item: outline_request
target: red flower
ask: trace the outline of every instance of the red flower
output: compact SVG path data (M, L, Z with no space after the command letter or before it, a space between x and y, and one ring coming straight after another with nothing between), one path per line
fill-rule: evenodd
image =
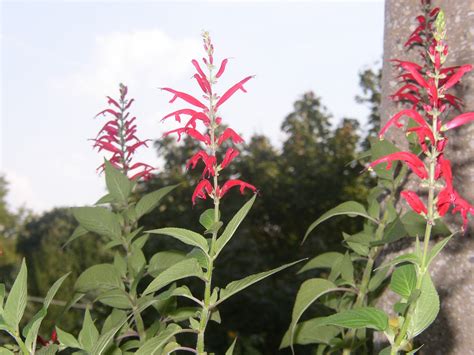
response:
M406 190L401 192L401 195L415 212L419 214L423 214L422 213L426 215L428 212L426 207L415 192L413 191Z
M446 90L450 88L459 82L463 75L473 69L472 65L468 64L470 65L464 65L462 66L451 76L449 78L446 82L443 87L443 90Z
M196 198L206 199L208 194L210 197L213 191L213 188L211 184L208 180L205 179L200 181L196 187L192 196L192 201L193 205L195 204L196 200Z
M162 88L174 95L170 102L174 102L178 97L194 107L177 110L165 116L163 120L174 116L176 121L181 123L183 116L189 116L188 120L184 126L165 133L165 136L176 133L179 141L182 135L186 134L199 142L204 144L206 148L199 151L187 162L186 167L195 168L200 160L204 161L203 179L198 184L192 196L193 205L197 198L205 199L208 195L220 199L231 187L239 185L242 191L246 188L256 189L251 185L238 180L230 180L220 188L206 179L212 176L217 180L220 170L225 169L239 153L236 148L228 148L221 163L217 164L216 156L218 148L226 141L230 140L235 144L243 143L243 139L232 128L227 128L219 135L219 129L222 119L217 113L219 107L234 95L239 90L246 92L244 86L253 76L248 76L230 88L221 96L213 92L213 86L226 70L228 59L222 61L216 74L213 73L214 49L208 33L203 33L204 46L207 56L203 61L209 72L207 75L197 60L191 60L196 72L193 77L204 93L203 97L208 101L206 105L192 95L169 88ZM202 123L205 132L199 127ZM214 192L214 187L218 190Z
M369 165L369 169L379 164L383 163L387 163L387 170L390 169L393 161L401 161L405 162L410 169L418 176L422 179L426 179L428 176L425 165L415 154L408 152L396 152L383 157L376 160Z
M147 179L151 177L154 168L146 164L140 163L132 163L134 153L139 148L143 146L147 147L148 140L141 140L136 136L137 128L133 123L136 119L136 117L129 119L130 114L127 111L131 106L135 99L128 100L126 96L128 92L128 88L120 83L119 89L120 93L120 100L116 100L107 95L108 104L117 107L118 111L113 110L109 108L102 111L96 115L112 116L113 118L105 123L95 138L93 147L98 149L99 152L104 150L113 154L109 159L112 165L126 174L131 173L131 179L135 179L142 178ZM97 169L103 171L103 164Z
M424 127L430 131L431 132L431 136L433 136L431 129L424 119L423 118L419 113L413 110L402 110L393 116L382 128L379 133L379 138L381 138L382 139L388 129L394 124L399 128L403 126L404 125L398 121L404 116L411 118L416 122L422 127ZM434 141L434 137L433 140L431 141Z
M218 193L219 197L222 197L233 187L239 186L240 192L242 194L243 194L245 189L247 188L253 191L254 192L256 192L256 187L248 183L244 182L240 180L229 180L224 183L222 187L220 188Z
M225 130L219 138L217 144L220 145L227 140L230 139L232 140L234 144L238 144L243 142L243 140L234 130L230 128L226 128Z
M441 127L441 131L446 131L450 129L456 128L465 124L469 123L474 120L474 112L469 112L460 115L454 118L445 124Z

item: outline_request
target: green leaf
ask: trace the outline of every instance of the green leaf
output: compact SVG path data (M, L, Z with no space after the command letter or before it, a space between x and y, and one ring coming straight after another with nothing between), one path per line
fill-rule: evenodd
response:
M204 276L203 272L197 260L195 259L186 259L170 267L157 276L148 286L142 294L145 295L157 291L163 287L175 281L185 278L190 277L194 277L203 278Z
M236 344L237 338L235 338L231 345L226 352L225 355L233 355L235 346Z
M114 327L103 334L97 339L94 346L90 352L93 355L99 355L103 354L107 347L113 339L114 336L122 327L132 315L133 313L128 316L123 316L117 323ZM137 308L137 312L141 312L145 306Z
M186 259L186 255L180 251L176 251L170 250L172 251L165 251L156 253L149 261L148 269L148 273L154 277L159 276L157 275L170 267L175 264L181 261Z
M226 226L222 234L217 240L215 244L215 249L214 258L216 258L225 246L230 240L241 223L248 213L256 199L256 194L250 200L246 202L243 206L234 216L229 222Z
M331 325L319 325L319 318L313 318L313 319L303 322L296 324L295 332L293 340L293 344L305 345L312 344L327 344L341 332L340 329ZM287 330L280 344L280 349L290 346L290 330Z
M364 231L353 235L350 235L344 232L342 233L344 240L351 249L358 254L363 256L367 256L369 252L369 247L372 236L364 232Z
M4 347L0 347L0 355L15 355L15 353Z
M312 269L319 268L332 268L335 263L340 259L341 261L344 256L342 253L334 252L327 252L317 256L306 263L298 272L298 274Z
M46 309L43 307L32 319L24 329L28 329L24 334L26 335L25 344L26 348L32 353L34 353L34 348L36 347L36 343L38 332L42 322L45 317L47 313Z
M324 318L323 324L355 329L360 328L368 328L383 331L387 329L388 325L388 316L382 310L372 307L365 307L343 311Z
M330 326L320 325L319 318L315 318L298 324L297 325L294 332L294 338L293 340L294 344L304 345L311 344L321 344L319 343L327 344L341 332L339 328L334 326ZM280 349L290 346L290 329L285 334L282 340L280 345Z
M186 229L178 228L160 228L162 229L157 229L146 232L152 234L157 234L166 235L174 238L186 244L197 247L201 249L207 253L209 249L208 244L205 238L201 235L195 232Z
M303 259L290 263L289 263L274 269L256 274L248 276L242 279L230 282L225 288L221 290L219 300L213 305L216 306L246 288L272 275L276 273L292 266L300 262L305 259Z
M364 206L357 202L353 201L349 201L341 204L325 213L314 222L310 226L307 231L303 239L302 243L304 243L309 234L321 223L332 217L340 215L347 215L350 217L361 216L370 220L377 223L377 220L370 216L366 210Z
M3 314L3 309L5 294L6 293L5 284L1 283L0 284L0 315Z
M72 209L73 215L83 228L91 232L113 239L118 238L121 234L121 227L118 219L116 215L107 209L100 207L77 207Z
M109 161L105 160L105 175L106 185L109 192L112 197L118 202L126 202L132 191L133 184L126 175L111 165Z
M109 204L114 202L115 201L114 197L110 194L109 193L103 196L98 200L94 203L94 205Z
M312 304L319 298L323 295L338 290L337 286L333 283L325 279L319 278L316 278L307 280L303 283L298 291L292 313L292 320L289 329L289 344L293 350L294 338L297 324L299 320L303 314L308 308Z
M412 264L406 264L408 265L403 265L396 268L392 275L390 285L391 290L403 297L403 298L408 299L416 286L417 278L417 274L415 268Z
M396 219L385 227L383 236L381 240L371 242L372 246L382 245L394 242L408 235L404 225L401 220L398 216Z
M354 268L351 259L349 252L348 254L347 252L342 260L341 268L341 272L342 278L352 284L354 284Z
M420 215L413 211L409 211L400 218L409 236L415 237L424 235L426 227L426 221L423 216ZM451 234L451 232L444 222L440 219L436 219L434 223L432 230L432 235L437 236L447 236Z
M3 316L5 323L13 329L17 329L26 307L27 301L27 268L25 260L23 258L20 270L17 276L11 289L5 304Z
M199 221L202 226L207 230L211 228L215 222L214 220L215 216L215 210L213 209L208 209L202 213L199 218Z
M63 249L65 247L73 241L89 233L89 231L82 226L80 225L78 225L75 229L72 234L68 239L63 245Z
M377 270L383 268L390 266L394 266L405 262L414 264L419 266L421 263L420 259L415 254L411 253L407 253L399 256L385 263L379 267L378 266Z
M130 309L132 306L126 292L122 290L118 289L113 289L103 292L96 298L94 302L97 301L109 306L120 309Z
M124 285L122 281L119 273L113 265L109 264L99 264L91 267L85 270L77 279L74 287L76 291L82 293L86 293L93 290L107 290L117 288L122 290L125 289Z
M156 208L163 197L165 196L179 185L170 185L172 186L167 186L160 189L147 194L142 197L138 202L135 208L137 217L137 219L141 218L142 216L151 212Z
M135 354L138 355L161 355L161 350L176 334L180 333L182 329L179 325L175 324L170 324L166 329L161 332L156 336L146 341L138 350Z
M81 348L80 344L79 343L73 335L64 331L57 327L56 328L57 336L60 344L70 348L77 348L77 349Z
M434 259L443 249L449 241L453 236L455 234L451 234L450 236L445 238L439 242L435 244L431 250L430 251L428 255L426 266L428 267Z
M83 322L83 325L78 338L82 348L90 353L95 343L99 337L99 332L95 326L88 309L86 309Z
M54 355L58 353L59 351L59 345L55 344L51 344L46 347L41 348L35 352L35 355Z
M436 318L439 312L440 304L439 297L428 272L423 277L421 288L421 293L416 303L408 330L409 337L410 339L415 337L422 333L425 329L429 327Z
M375 291L383 282L386 278L389 267L385 267L376 271L374 275L371 278L368 285L368 290L371 292Z
M70 272L64 275L55 282L48 291L43 303L45 308L47 309L54 298L54 297L64 281L70 274Z

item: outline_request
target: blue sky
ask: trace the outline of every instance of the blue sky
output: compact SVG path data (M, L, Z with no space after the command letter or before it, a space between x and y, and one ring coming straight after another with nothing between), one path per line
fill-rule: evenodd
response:
M241 2L220 1L206 2L15 2L3 1L1 5L1 126L0 172L5 174L10 184L9 204L14 208L24 205L36 211L41 211L57 206L92 204L104 191L103 179L96 175L95 170L102 158L93 150L87 138L94 137L103 121L92 117L106 106L105 95L117 96L117 84L122 81L128 85L131 96L137 98L133 113L138 116L140 138L157 138L172 126L160 123L160 117L179 107L167 103L170 97L156 88L165 86L198 93L191 79L192 71L191 59L202 57L200 34L203 29L211 31L217 58L233 57L222 82L222 89L249 74L255 74L256 78L247 85L248 94L239 93L223 110L223 120L248 138L254 132L267 134L277 146L283 139L279 129L282 120L292 109L293 102L305 91L314 90L334 116L334 125L342 117L365 118L367 110L354 102L354 96L359 93L358 71L381 60L383 39L383 1ZM153 165L161 164L151 149L140 156Z

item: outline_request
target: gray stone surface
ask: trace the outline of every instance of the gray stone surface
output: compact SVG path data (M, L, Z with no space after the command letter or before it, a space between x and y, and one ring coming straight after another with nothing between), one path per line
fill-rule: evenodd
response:
M418 338L424 345L420 354L454 354L465 355L474 354L474 223L471 219L467 234L456 236L445 251L440 255L432 267L432 274L441 298L441 311L435 323ZM406 52L403 45L408 36L415 27L414 17L420 13L420 2L416 0L386 0L385 19L384 64L383 68L381 113L383 123L402 108L390 101L388 97L398 85L394 78L396 73L387 60L395 58L417 62L420 60L417 51ZM450 47L449 65L474 63L474 0L439 0L432 3L444 9L447 21L447 40ZM456 187L463 197L474 205L474 123L469 126L456 130L450 137L447 156L452 160ZM474 74L470 73L463 79L462 83L455 93L465 101L465 111L474 111ZM395 300L395 296L388 291L380 305L388 311ZM402 145L405 141L403 131L392 130L390 138ZM449 219L451 225L460 225L460 219ZM407 250L389 253L385 258L390 258ZM412 188L417 185L412 181L407 184ZM457 112L452 112L450 116L455 116Z

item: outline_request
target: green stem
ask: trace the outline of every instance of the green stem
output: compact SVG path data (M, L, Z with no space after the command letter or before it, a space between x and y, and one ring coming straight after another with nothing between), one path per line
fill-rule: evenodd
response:
M429 180L428 203L427 209L428 213L423 243L423 253L416 284L415 290L420 291L424 275L427 271L427 267L426 263L429 250L429 245L434 218L434 212L435 172L437 152L436 147L436 140L431 149L429 168ZM414 301L408 306L402 326L399 333L396 338L394 343L391 348L391 355L397 355L402 343L405 339L412 319L414 310L416 306L417 301ZM437 115L433 115L433 132L436 132L437 119Z
M215 243L217 239L217 231L213 231L211 239L205 285L203 305L200 316L200 324L197 339L196 350L199 355L205 354L205 332L211 316L211 305L212 281L214 265L215 247ZM217 146L216 139L216 133L215 131L217 127L213 95L212 92L212 67L209 65L209 80L211 84L211 91L209 94L209 109L208 116L210 120L209 130L210 136L210 150L212 156L216 156L216 150ZM219 212L220 198L218 194L219 187L218 182L219 170L216 162L213 168L214 169L213 186L214 195L213 199L214 205L214 224L219 223Z

